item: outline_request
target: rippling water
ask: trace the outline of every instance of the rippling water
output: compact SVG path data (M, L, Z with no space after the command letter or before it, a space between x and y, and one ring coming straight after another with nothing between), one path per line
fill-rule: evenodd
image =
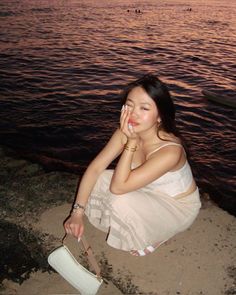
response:
M227 94L234 97L236 90L236 24L235 20L236 4L235 0L223 1L212 0L204 1L183 1L179 0L153 1L149 0L89 1L64 1L2 0L0 6L0 88L0 137L1 143L15 148L25 154L37 156L37 159L61 169L78 169L83 166L102 148L109 136L118 125L119 117L119 92L126 83L146 72L154 72L167 83L173 95L177 108L178 125L191 145L192 155L192 164L199 186L206 191L224 208L236 215L235 195L236 171L235 132L235 110L212 103L204 99L201 93L202 89L213 90L220 95ZM141 13L136 13L134 9L140 9Z

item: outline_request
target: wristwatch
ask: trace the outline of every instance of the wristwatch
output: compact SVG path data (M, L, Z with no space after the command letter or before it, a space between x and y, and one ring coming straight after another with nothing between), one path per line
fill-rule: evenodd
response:
M85 211L85 206L80 205L79 203L75 203L73 206L73 210L82 209Z

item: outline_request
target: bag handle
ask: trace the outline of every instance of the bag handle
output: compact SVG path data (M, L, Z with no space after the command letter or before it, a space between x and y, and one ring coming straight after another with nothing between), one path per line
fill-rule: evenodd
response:
M90 245L87 241L84 235L80 239L84 253L93 269L95 272L98 279L101 279L101 270L93 253L92 249ZM67 236L67 232L62 239L62 244L64 244L64 242Z

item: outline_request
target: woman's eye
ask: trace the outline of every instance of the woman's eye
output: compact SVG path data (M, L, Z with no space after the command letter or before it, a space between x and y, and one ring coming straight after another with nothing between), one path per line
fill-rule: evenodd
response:
M148 108L142 107L141 109L148 111L150 110Z

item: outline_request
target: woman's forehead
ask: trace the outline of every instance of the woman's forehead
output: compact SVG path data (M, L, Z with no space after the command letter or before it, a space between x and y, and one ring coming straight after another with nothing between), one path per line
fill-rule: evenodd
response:
M153 100L147 93L143 88L138 86L138 87L133 88L129 93L127 97L127 101L129 101L137 103L147 103L151 104L156 103Z

